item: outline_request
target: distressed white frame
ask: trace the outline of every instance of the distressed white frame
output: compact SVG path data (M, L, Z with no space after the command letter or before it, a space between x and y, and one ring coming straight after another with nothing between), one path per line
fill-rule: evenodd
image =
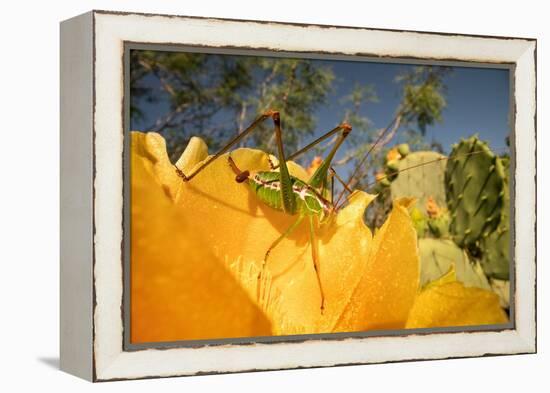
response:
M536 267L535 235L536 213L536 100L536 40L334 27L135 14L92 12L63 23L77 25L67 34L66 41L70 42L75 31L80 31L93 47L90 60L94 61L91 84L84 87L93 97L93 123L90 138L93 169L88 175L94 181L93 220L95 231L92 244L93 282L87 258L80 268L92 287L78 288L70 295L82 300L62 303L62 363L62 368L90 380L107 380L209 373L328 366L352 363L373 363L402 360L481 356L495 354L532 353L536 351L535 289ZM479 332L438 333L392 337L353 338L333 341L310 340L303 343L280 343L245 345L226 345L196 348L149 349L125 352L123 348L123 321L121 313L123 276L121 247L123 235L123 58L124 42L267 49L294 52L317 52L386 57L515 64L514 90L515 94L516 165L515 182L515 221L515 329L496 332L487 331ZM79 313L89 319L93 314L93 328L64 338L63 329L68 332ZM90 351L75 349L79 339L92 347ZM63 260L61 281L70 279L63 276Z

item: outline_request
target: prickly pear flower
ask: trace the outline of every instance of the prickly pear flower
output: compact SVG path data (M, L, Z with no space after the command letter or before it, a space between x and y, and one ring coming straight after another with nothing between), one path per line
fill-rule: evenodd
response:
M322 157L318 156L315 156L311 162L308 168L307 167L307 172L310 176L319 168L323 161Z
M387 177L385 173L383 172L376 172L375 174L375 178L376 182L380 182L381 181Z
M426 206L425 206L427 214L430 218L436 218L440 216L441 214L441 209L437 203L432 196L429 196L426 201Z
M411 310L406 324L406 328L442 327L449 326L461 326L505 323L509 320L499 305L500 299L495 293L475 287L467 287L457 281L455 271L452 267L449 272L439 279L427 285L419 294Z
M131 151L131 342L154 342L197 339L361 331L371 329L401 329L407 326L419 327L449 322L442 319L424 321L417 316L444 310L457 315L449 323L461 325L460 315L468 304L491 293L450 288L450 296L456 300L444 302L446 291L437 299L419 291L419 260L416 233L409 214L413 201L407 198L396 200L387 220L374 236L364 222L364 211L375 196L357 190L349 196L347 206L315 228L320 266L320 277L325 297L325 311L320 313L321 296L312 259L308 224L302 225L273 249L260 280L261 267L267 249L297 218L263 205L246 185L237 183L226 154L216 160L188 182L181 181L168 157L164 139L159 134L133 132ZM237 149L230 154L238 168L251 171L270 170L270 158L265 152L252 149ZM207 147L201 139L193 138L176 164L183 172L188 173L207 158ZM496 323L502 312L498 304L487 303L486 314L467 314L467 324ZM288 162L289 170L296 177L307 180L308 172L297 164Z
M397 147L393 147L393 148L389 150L386 156L386 162L390 162L392 161L401 159L402 156L401 155L399 152Z

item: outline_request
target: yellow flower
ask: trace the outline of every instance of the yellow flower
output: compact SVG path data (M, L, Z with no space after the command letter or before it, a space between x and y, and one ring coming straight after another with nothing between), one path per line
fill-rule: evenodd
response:
M268 335L271 331L270 322L218 259L214 256L208 246L193 230L193 224L167 197L168 189L163 188L160 181L163 177L162 166L148 151L151 146L146 143L152 140L143 134L132 134L131 177L131 316L131 342L153 342L211 338Z
M506 323L509 319L499 305L499 298L495 293L475 287L466 287L455 279L457 278L453 267L450 272L439 279L427 285L419 294L411 310L405 328L447 327L452 326L465 326Z
M432 196L428 196L427 200L426 201L426 211L429 217L432 218L436 218L440 216L442 212L441 213L441 209L435 200Z
M321 297L312 260L308 226L304 224L272 250L262 280L258 280L266 249L297 219L262 204L246 185L237 183L225 154L187 183L178 177L168 158L164 139L158 134L133 132L131 152L132 193L131 318L132 342L169 341L191 339L322 333L371 329L404 328L418 301L426 301L422 293L418 294L419 264L416 235L407 210L413 202L408 199L397 200L386 222L374 237L364 223L364 211L374 196L356 190L349 198L349 203L326 223L316 228L320 265L320 276L325 295L325 312L320 311ZM230 154L240 169L249 171L270 170L268 154L258 150L238 149ZM193 138L176 165L187 174L207 156L207 147L201 139ZM307 172L297 164L289 163L290 173L304 180L308 178ZM438 303L436 307L440 309L446 304Z
M376 182L379 182L387 178L387 175L383 172L379 172L375 173L375 178Z
M318 156L315 156L307 169L307 174L311 176L315 171L319 168L323 161L322 157Z
M401 159L402 157L400 153L399 152L397 147L393 147L393 148L389 150L386 156L386 161L388 162Z

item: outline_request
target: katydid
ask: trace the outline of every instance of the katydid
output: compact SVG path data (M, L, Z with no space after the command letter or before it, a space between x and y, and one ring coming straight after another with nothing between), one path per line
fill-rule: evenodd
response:
M315 218L322 222L330 216L335 210L332 200L327 197L329 177L334 176L334 171L331 167L331 163L338 149L351 131L352 127L348 123L343 123L319 139L324 139L339 132L337 139L326 158L306 183L290 174L286 162L282 139L282 135L279 111L267 111L258 118L246 129L234 138L223 148L188 175L184 174L180 169L176 167L177 174L185 181L190 180L212 162L241 140L265 119L271 118L274 124L279 160L279 170L275 171L275 165L271 165L272 171L262 171L251 174L248 170L240 170L231 157L228 157L229 164L236 175L236 181L240 183L247 183L252 191L264 203L272 208L297 217L295 221L276 239L266 251L258 279L260 279L263 272L266 267L270 252L286 237L287 237L307 218L309 222L309 228L312 257L321 296L321 313L324 309L325 297L319 273L320 267L315 231Z

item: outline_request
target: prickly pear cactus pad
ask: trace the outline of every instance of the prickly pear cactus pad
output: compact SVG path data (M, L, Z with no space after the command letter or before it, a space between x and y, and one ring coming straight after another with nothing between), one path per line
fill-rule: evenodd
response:
M504 196L502 212L498 226L495 230L488 235L483 237L481 241L482 255L481 264L487 276L495 279L504 280L509 280L510 251L509 249L510 229L510 199L508 175L508 159L502 160L498 157L497 161L501 161L505 169Z
M404 143L397 146L397 150L401 156L401 157L405 157L410 153L410 149L408 144Z
M478 262L471 262L464 250L458 247L452 240L424 238L419 240L419 247L421 263L421 271L420 284L423 286L438 279L446 273L453 264L457 276L457 280L462 282L465 286L472 287L476 287L491 290L491 287Z
M406 197L412 197L417 198L417 206L425 207L430 196L442 209L446 207L444 180L444 175L446 163L445 156L439 153L431 151L412 152L398 161L399 175L391 182L391 190L393 198Z
M500 302L501 307L505 309L510 309L510 280L505 280L491 279L490 284L493 291L495 293L499 296Z
M450 231L457 245L468 250L474 255L479 254L479 242L483 236L489 236L498 226L504 201L504 170L501 162L489 148L487 144L473 136L454 145L446 165L445 178L447 205L451 214Z

